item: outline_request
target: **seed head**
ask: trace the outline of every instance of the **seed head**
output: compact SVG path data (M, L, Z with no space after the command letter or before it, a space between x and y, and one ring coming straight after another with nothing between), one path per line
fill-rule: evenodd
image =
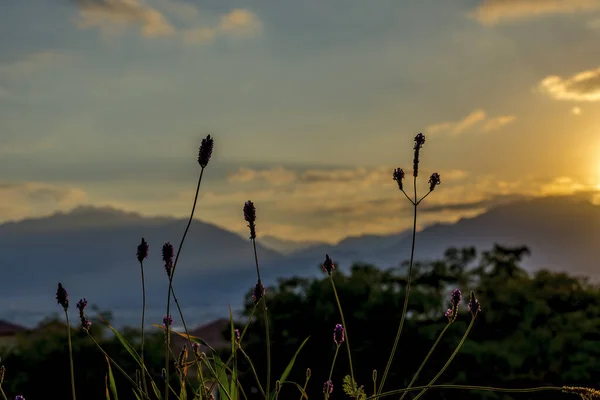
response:
M56 295L56 299L58 304L62 306L65 311L67 310L69 305L68 294L66 290L64 288L61 283L58 283L58 287Z
M188 352L187 347L184 343L184 345L179 355L176 363L176 367L181 373L185 375L186 370L185 366L188 358Z
M202 169L206 167L211 157L214 145L214 139L209 135L204 139L202 139L201 145L199 149L198 162Z
M418 170L419 158L420 150L425 142L425 136L421 133L420 133L416 135L414 139L415 143L414 148L413 171L413 176L416 177L418 176Z
M265 289L261 282L259 281L258 281L253 291L252 296L254 303L256 304L264 297L265 293Z
M330 276L332 272L334 269L335 271L335 266L331 258L326 253L326 257L324 262L322 266L323 270L329 274Z
M173 320L171 316L169 315L165 315L163 318L163 326L171 326L173 324Z
M141 239L141 243L142 244L138 245L137 252L137 258L140 263L145 259L148 257L148 251L149 247L147 243L144 238Z
M333 384L331 380L329 380L324 383L323 393L327 393L331 394L333 391Z
M474 315L481 311L481 307L473 291L471 291L470 295L470 299L468 305L468 310Z
M403 180L405 176L405 175L404 171L400 168L398 168L394 170L393 174L393 178L397 183L400 191L401 190L402 192L403 188Z
M192 349L194 354L196 358L199 358L200 356L200 346L199 344L194 342L193 344L192 342Z
M162 250L162 260L164 261L165 265L165 269L167 273L168 277L171 277L171 273L173 268L173 264L174 250L172 244L169 242L167 242L163 245Z
M77 302L76 306L79 311L79 315L82 329L88 331L92 324L87 318L84 311L87 306L88 302L84 297Z
M580 395L583 400L596 400L600 399L600 390L584 387L576 387L564 386L561 390L565 393L569 393L576 394Z
M430 178L428 182L430 185L430 191L433 191L435 188L435 186L441 184L440 175L437 173L433 173Z
M335 328L334 329L333 339L335 344L339 346L343 343L345 339L344 330L343 326L340 324L336 324Z
M248 226L250 229L250 239L256 239L256 228L255 224L256 218L256 209L252 201L248 200L245 204L243 209L245 221L248 222Z
M309 368L307 368L306 373L306 378L307 380L310 379L311 375L311 369Z

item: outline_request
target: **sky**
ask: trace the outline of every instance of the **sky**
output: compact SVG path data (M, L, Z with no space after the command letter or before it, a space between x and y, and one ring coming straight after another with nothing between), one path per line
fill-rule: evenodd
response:
M490 206L523 197L581 192L594 194L600 187L600 0L376 0L283 1L279 0L29 0L0 2L0 222L70 210L79 205L108 206L149 215L188 216L200 169L196 157L201 139L210 133L215 139L215 151L204 175L196 217L236 232L246 232L241 208L247 199L257 205L258 233L293 240L320 240L335 242L347 235L396 233L411 226L411 208L391 177L394 168L401 167L411 176L413 137L421 132L427 137L421 155L418 191L425 195L429 174L439 171L442 183L424 202L420 225L483 213Z

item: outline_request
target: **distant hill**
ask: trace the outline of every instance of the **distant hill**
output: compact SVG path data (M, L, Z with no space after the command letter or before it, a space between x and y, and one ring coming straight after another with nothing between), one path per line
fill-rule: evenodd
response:
M272 236L260 236L260 243L265 247L286 255L310 248L315 246L326 245L326 242L312 241L294 241L282 239Z
M150 256L145 262L148 297L148 323L162 321L167 291L167 279L161 259L161 247L168 240L177 247L187 220L166 217L148 217L108 208L79 207L70 212L0 225L0 270L2 282L0 318L31 326L58 309L54 298L57 282L61 281L69 291L73 304L81 297L86 297L90 303L114 310L118 322L137 322L141 305L140 270L135 255L142 235L150 243ZM504 245L528 245L533 255L524 261L528 269L544 268L600 278L600 263L597 250L600 245L600 207L578 197L563 196L531 199L498 206L474 218L466 218L450 224L433 224L417 234L416 257L421 260L440 257L448 247L474 246L480 251L490 249L496 243ZM176 292L192 326L220 317L227 317L229 304L235 309L241 305L243 297L257 280L251 243L247 238L214 225L195 220L191 227L175 278ZM347 238L334 245L289 242L275 238L258 238L257 247L263 280L266 285L274 283L278 277L297 275L306 277L320 275L319 266L327 252L343 270L355 261L370 262L382 268L396 266L410 256L411 231L389 235L367 235ZM178 320L174 309L173 314L177 326Z

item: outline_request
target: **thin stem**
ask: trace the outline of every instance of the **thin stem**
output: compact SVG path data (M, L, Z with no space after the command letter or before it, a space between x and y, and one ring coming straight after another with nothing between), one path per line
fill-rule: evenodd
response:
M338 355L340 344L336 345L336 350L333 359L328 379L328 382L331 381L332 376L335 364ZM325 399L327 400L329 397L329 390L327 390L327 392L325 394Z
M428 190L430 191L425 195L417 202L416 203L417 207L431 192L432 194L432 190Z
M386 379L394 357L403 328L407 312L412 280L412 273L414 262L414 256L416 237L417 206L417 190L416 177L414 177L414 193L415 199L413 203L414 211L412 241L410 261L408 274L406 291L405 296L402 315L392 349L380 384L378 393L382 392Z
M438 378L443 374L457 354L467 338L470 331L474 324L477 314L476 312L472 317L471 321L461 340L455 350L439 373L431 380L427 386L433 385ZM422 396L428 389L427 387L421 391L413 400L416 400Z
M2 395L3 399L4 400L8 400L6 395L1 386L0 389L0 394Z
M244 356L248 362L252 371L258 386L258 388L262 395L266 397L265 391L264 390L260 382L260 380L257 373L255 368L250 358L246 352L240 347L239 349Z
M417 386L410 388L399 389L368 397L367 400L372 400L412 391L416 391L425 389L451 389L474 390L495 392L516 393L528 393L544 391L562 391L564 387L546 386L530 388L501 388L486 386L463 385L443 384L441 385L437 385Z
M133 386L137 389L140 390L140 389L137 383L118 365L106 352L96 340L89 332L90 331L86 331L87 334L90 338L96 345L103 354L119 371L124 377L128 379Z
M70 366L71 381L72 399L76 400L75 382L74 371L73 352L72 348L71 329L67 309L64 309L65 313L67 329L68 339L69 354Z
M266 342L267 371L266 395L266 400L270 399L269 395L270 393L271 368L271 351L270 340L269 325L269 321L265 297L263 295L263 313L265 322Z
M310 375L309 377L307 373L307 375L304 386L303 387L301 391L300 399L298 400L301 400L306 397L307 400L308 398L308 396L306 396L306 390L308 383L310 379ZM299 385L296 384L298 387L300 389ZM336 353L337 355L337 351L336 349ZM282 384L282 386L284 382L285 383L284 381Z
M412 387L412 386L418 377L423 368L430 357L433 353L436 347L439 343L441 339L450 326L452 322L448 322L448 323L444 328L431 348L429 352L423 361L415 374L407 387L408 388ZM404 399L405 395L406 397L407 392L405 392L400 398L400 400Z
M256 246L256 240L254 239L252 239L254 253L256 269L258 281L260 282L261 280L259 268Z
M189 230L194 215L204 170L202 167L201 170L198 181L196 191L190 216L176 254L174 263L169 275L169 286L167 304L167 320L170 316L171 294L173 290L172 284L174 275L183 244ZM169 390L168 391L169 371L169 359L170 337L170 324L167 324L166 329L166 339L165 362L165 377L167 383L165 389L165 400L168 400ZM178 304L178 309L183 322L183 315ZM189 335L186 327L186 334L191 345L191 340L189 340Z
M407 193L402 189L402 192L413 206L415 205L415 201L409 197Z
M140 261L141 276L142 284L142 289L143 307L142 311L141 332L141 349L140 360L143 367L145 364L144 358L145 336L145 321L146 301L145 282L143 261ZM144 391L146 398L149 398L149 394L146 379L146 373L145 368L142 368L142 383Z
M330 282L331 282L334 294L336 300L342 321L342 324L344 328L345 338L346 345L348 354L350 369L352 381L355 382L354 376L353 367L349 342L348 331L343 312L341 304L334 282L332 273L330 275Z

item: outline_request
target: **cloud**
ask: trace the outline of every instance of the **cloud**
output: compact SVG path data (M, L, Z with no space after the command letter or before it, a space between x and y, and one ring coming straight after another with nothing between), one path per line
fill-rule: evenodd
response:
M148 37L168 36L175 33L175 29L162 13L156 9L146 5L137 0L75 0L80 9L80 18L78 22L78 26L83 29L90 28L99 28L105 33L110 33L131 25L138 25L143 36Z
M600 100L600 67L598 68L580 72L567 78L563 78L559 76L549 76L542 80L539 85L539 89L544 93L557 100L588 101L596 101Z
M0 219L4 220L21 218L41 215L61 209L69 208L87 201L87 195L83 190L71 187L35 182L0 182Z
M235 9L221 17L218 30L223 33L232 36L253 36L261 30L262 26L261 22L255 14L248 10L242 9Z
M499 129L515 121L516 117L511 115L500 116L489 118L484 110L478 109L465 116L463 119L456 121L448 121L437 123L430 125L426 128L426 131L431 134L441 133L445 132L455 136L461 135L483 122L482 131L487 132Z
M272 169L255 170L246 168L241 168L236 172L228 176L228 181L234 183L242 183L262 180L274 185L281 185L293 182L296 178L296 174L293 172L282 167L277 167Z
M469 15L483 25L495 25L504 22L520 20L549 15L578 13L600 9L600 0L485 0Z

